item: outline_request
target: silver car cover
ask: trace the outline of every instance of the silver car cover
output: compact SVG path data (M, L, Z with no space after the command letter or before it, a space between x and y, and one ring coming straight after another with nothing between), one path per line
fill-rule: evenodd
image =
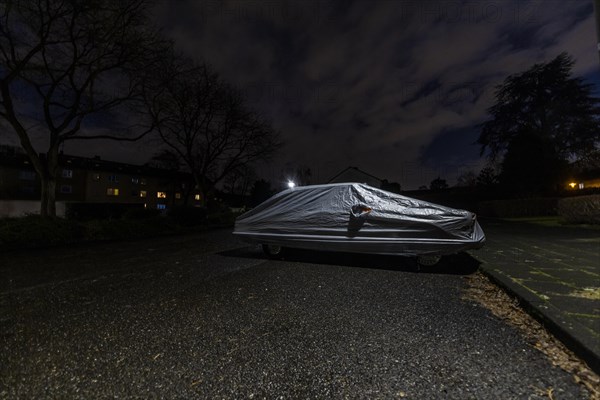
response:
M358 183L343 183L297 187L280 192L253 209L236 218L234 233L248 242L318 250L386 254L425 255L443 255L481 247L485 241L485 236L472 212L447 207L399 195Z

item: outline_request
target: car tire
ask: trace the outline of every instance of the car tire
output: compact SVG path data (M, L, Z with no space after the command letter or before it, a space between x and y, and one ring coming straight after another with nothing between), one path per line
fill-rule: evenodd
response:
M262 248L264 253L270 258L273 259L280 259L283 257L284 251L284 247L278 245L262 244Z
M417 258L417 262L420 266L427 267L432 267L438 264L442 257L440 256L418 256Z

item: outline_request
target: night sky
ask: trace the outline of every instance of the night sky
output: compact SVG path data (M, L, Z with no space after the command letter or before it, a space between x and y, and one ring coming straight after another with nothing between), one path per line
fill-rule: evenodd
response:
M591 0L543 1L404 1L400 0L352 1L309 0L297 1L166 1L156 9L156 20L180 50L199 61L209 63L228 81L236 85L245 93L251 106L273 121L286 143L274 163L259 170L265 178L277 181L285 164L304 165L312 169L315 181L326 180L348 166L356 166L376 176L401 183L403 189L417 189L439 175L453 184L457 175L469 170L479 171L485 160L479 157L479 147L473 144L479 134L477 125L486 119L486 109L493 104L494 87L510 74L523 71L535 63L548 61L565 50L576 59L574 73L597 85L600 77ZM112 144L95 145L78 143L66 145L65 152L86 155L99 154L108 159L143 163L149 158L148 147L141 143L128 147Z

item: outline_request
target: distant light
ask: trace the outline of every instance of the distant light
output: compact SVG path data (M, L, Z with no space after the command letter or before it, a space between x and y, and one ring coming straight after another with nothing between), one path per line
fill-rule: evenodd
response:
M577 185L577 183L576 182L573 182L569 183L569 185L571 188L575 188Z
M296 186L295 182L291 181L288 181L288 187L290 188L294 188Z

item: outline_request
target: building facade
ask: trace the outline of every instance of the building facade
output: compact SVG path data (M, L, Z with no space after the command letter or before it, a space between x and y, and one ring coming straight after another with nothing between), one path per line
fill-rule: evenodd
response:
M98 157L87 158L60 154L59 159L59 167L56 191L57 202L66 203L107 204L135 206L153 209L164 210L180 205L200 206L202 201L200 192L194 188L189 174L145 166L134 165L103 160ZM39 202L41 196L40 181L28 158L20 149L3 146L0 150L0 202L17 201Z

